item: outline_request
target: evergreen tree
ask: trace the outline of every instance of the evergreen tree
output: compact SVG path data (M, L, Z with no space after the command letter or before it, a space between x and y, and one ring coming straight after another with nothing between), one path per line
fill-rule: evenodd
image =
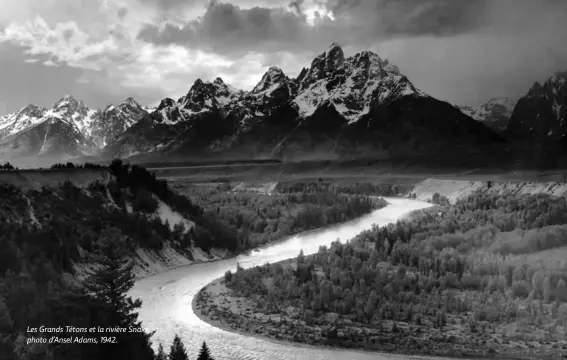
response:
M168 360L168 358L164 351L163 347L164 346L160 343L158 347L158 351L156 355L155 360Z
M168 357L169 360L188 360L188 356L184 345L180 337L176 334L172 343Z
M198 360L215 360L211 357L210 352L208 346L207 347L206 342L203 342L199 355L197 359Z
M98 262L100 266L85 282L85 288L93 300L93 308L100 327L115 327L140 329L141 325L136 310L141 307L141 300L131 298L127 294L134 284L134 275L132 271L132 264L124 258L125 247L119 232L103 230L101 237L97 244L99 257ZM103 336L116 338L116 342L100 348L103 356L108 359L113 358L133 358L141 360L154 359L154 354L151 348L149 339L154 333L148 334L144 332L128 332L124 333L117 333L100 334Z

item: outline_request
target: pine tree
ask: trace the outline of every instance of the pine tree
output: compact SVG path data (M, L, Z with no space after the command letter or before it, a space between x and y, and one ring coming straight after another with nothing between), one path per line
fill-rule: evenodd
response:
M188 356L184 345L180 337L176 334L172 343L168 357L169 360L188 360Z
M210 352L208 346L207 347L206 342L203 342L199 355L197 359L198 360L215 360L211 357Z
M132 264L124 258L125 252L125 247L120 233L104 229L98 242L98 262L100 266L85 282L85 288L93 300L93 307L97 321L97 325L103 327L115 327L140 329L141 325L136 310L141 307L141 300L132 298L126 294L134 286L134 275L132 271ZM144 332L128 332L124 333L100 333L104 337L116 337L116 343L103 347L101 357L112 358L135 358L139 360L154 360L154 354L149 340L153 333L148 334Z
M160 343L158 347L158 351L156 355L155 360L168 360L168 356L165 353L163 347L164 346Z

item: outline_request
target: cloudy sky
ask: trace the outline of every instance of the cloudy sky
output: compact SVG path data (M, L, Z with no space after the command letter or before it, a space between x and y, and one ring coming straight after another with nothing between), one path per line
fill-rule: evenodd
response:
M535 80L543 80L557 70L567 69L567 48L564 37L567 32L567 1L561 0L217 0L0 0L0 113L11 112L31 103L49 107L65 94L71 94L91 107L103 107L132 96L144 104L151 104L166 96L176 98L186 93L195 79L211 80L219 76L232 85L245 90L251 89L269 66L279 66L292 77L334 41L342 45L347 57L361 50L372 50L396 64L416 86L435 97L454 103L475 104L494 96L522 96Z

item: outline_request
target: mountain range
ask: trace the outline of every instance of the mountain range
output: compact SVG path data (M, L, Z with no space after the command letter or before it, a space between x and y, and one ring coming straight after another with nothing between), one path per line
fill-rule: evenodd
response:
M281 68L270 67L257 85L249 93L227 86L220 77L211 82L196 81L186 95L177 100L164 99L157 109L120 135L102 151L104 157L126 157L142 153L165 153L171 156L190 154L201 157L219 157L236 156L241 158L320 159L372 157L389 157L395 155L423 154L442 151L450 146L465 153L478 151L481 146L501 140L499 136L446 102L435 99L414 86L398 67L374 53L365 51L346 58L340 45L332 44L326 51L318 56L294 78L287 77Z
M49 109L33 105L29 105L12 114L5 115L0 117L0 157L12 158L42 156L52 156L66 158L87 155L95 155L115 137L123 132L134 124L147 114L146 110L130 97L116 107L112 105L101 111L89 109L82 101L77 100L70 95L66 95L54 104L53 108Z
M398 67L373 52L365 51L346 58L340 45L333 43L327 50L319 55L294 78L289 78L281 68L270 67L251 91L245 91L234 88L218 78L211 82L197 79L186 94L179 99L165 98L156 106L144 107L131 98L101 110L93 110L71 96L65 96L50 109L29 105L13 114L0 116L0 158L43 157L71 158L82 156L153 158L185 158L189 157L303 160L308 159L384 158L428 155L461 157L472 154L488 153L510 139L548 137L547 141L561 142L567 133L564 127L567 72L558 72L542 85L537 82L518 102L505 98L491 99L480 107L456 106L435 98L413 85Z
M490 129L496 132L502 132L506 130L516 102L509 98L505 97L499 97L497 98L492 98L478 107L474 107L469 105L463 105L457 106L463 113L480 122L481 122Z

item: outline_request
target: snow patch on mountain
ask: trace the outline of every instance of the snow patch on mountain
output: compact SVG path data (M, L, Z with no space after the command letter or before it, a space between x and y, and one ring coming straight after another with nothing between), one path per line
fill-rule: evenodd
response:
M507 97L496 97L488 100L488 101L477 107L466 105L455 106L466 115L480 122L482 122L488 127L498 131L504 131L512 114L516 101Z
M147 113L133 98L128 98L118 106L111 105L102 111L88 108L82 101L76 99L69 95L65 96L57 101L51 109L30 105L26 106L15 113L0 117L0 136L2 153L12 156L57 155L68 156L93 155L100 151L105 145L134 124Z
M44 115L47 109L33 105L29 105L24 107L14 114L5 115L0 121L0 138L2 138L14 135L29 128L37 125L46 120Z
M341 49L334 43L329 51L320 55L313 61L310 69L304 72L298 79L300 83L300 91L292 102L297 108L300 115L304 117L310 116L320 107L329 103L350 123L355 122L365 115L369 113L373 106L378 106L405 96L413 96L424 97L429 96L412 85L405 76L401 74L399 68L371 51L365 51L345 59Z

